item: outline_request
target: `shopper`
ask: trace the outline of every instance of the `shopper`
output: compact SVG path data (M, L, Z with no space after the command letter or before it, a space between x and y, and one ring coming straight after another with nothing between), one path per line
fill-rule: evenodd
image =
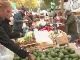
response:
M28 21L25 19L23 20L24 15L25 17L25 13L26 9L23 7L21 7L20 11L14 15L13 28L14 31L23 33L23 27L22 29L23 23L25 23Z
M70 12L72 11L66 10L65 14L67 17L67 19L65 23L66 29L67 34L70 35L71 35L72 39L71 37L71 42L75 40L76 39L78 39L78 35L76 23L75 16Z
M10 39L14 39L19 38L21 37L22 33L18 32L14 32L11 27L9 23L10 21L9 17L10 19L10 15L11 14L7 13L5 20L1 21L2 25L3 28L7 35L8 35Z
M6 33L3 27L2 26L1 20L2 21L6 18L6 14L9 14L7 13L11 14L12 10L12 6L9 0L0 0L0 43L15 53L19 56L24 59L24 58L29 57L31 59L29 60L34 60L34 59L33 55L28 52L25 51L16 44L11 40L10 39Z
M59 22L63 24L64 24L64 23L66 20L66 18L64 17L62 12L60 10L57 14L56 19L57 17L57 22Z

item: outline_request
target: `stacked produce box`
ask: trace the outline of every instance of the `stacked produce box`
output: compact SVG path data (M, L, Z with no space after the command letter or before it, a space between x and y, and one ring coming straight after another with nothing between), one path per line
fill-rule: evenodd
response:
M34 36L34 32L33 31L29 31L26 35L25 33L25 36L21 38L18 38L16 42L20 47L26 50L32 49L36 47L35 45L37 45L37 44L36 40Z

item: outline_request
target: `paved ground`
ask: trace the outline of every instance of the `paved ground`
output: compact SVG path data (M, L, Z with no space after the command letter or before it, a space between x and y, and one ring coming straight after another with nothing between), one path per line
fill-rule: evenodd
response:
M76 54L79 54L80 56L80 47L77 48L75 45L75 43L69 43L69 45L70 47L75 49Z

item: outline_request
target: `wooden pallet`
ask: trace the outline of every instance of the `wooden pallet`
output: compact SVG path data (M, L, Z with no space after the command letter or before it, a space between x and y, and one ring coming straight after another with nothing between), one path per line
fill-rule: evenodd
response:
M56 45L55 41L53 44L46 44L44 41L42 44L34 43L23 45L21 45L19 46L25 50L38 50L41 49L39 50L47 49L47 48L56 46Z
M31 48L27 48L25 49L30 51L33 50L44 50L50 47L53 47L57 45L52 45L54 44L50 45L47 45L43 46L39 45Z

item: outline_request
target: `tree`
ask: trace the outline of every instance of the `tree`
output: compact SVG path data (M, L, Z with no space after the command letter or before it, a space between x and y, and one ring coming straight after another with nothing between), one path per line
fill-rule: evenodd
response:
M37 0L26 0L25 3L25 7L28 8L37 8L38 7Z
M46 6L45 2L43 1L41 1L40 5L40 9L43 10L49 8L49 5Z
M40 8L43 9L50 9L51 7L51 2L54 2L55 4L55 6L53 7L58 6L60 5L60 1L59 3L60 0L41 0Z
M47 6L48 3L50 7L50 3L53 2L54 2L57 7L58 5L59 7L60 3L59 1L61 0L43 0Z
M37 8L38 7L37 0L11 0L9 1L13 2L17 4L17 8L20 8L22 5L26 7L27 8Z

